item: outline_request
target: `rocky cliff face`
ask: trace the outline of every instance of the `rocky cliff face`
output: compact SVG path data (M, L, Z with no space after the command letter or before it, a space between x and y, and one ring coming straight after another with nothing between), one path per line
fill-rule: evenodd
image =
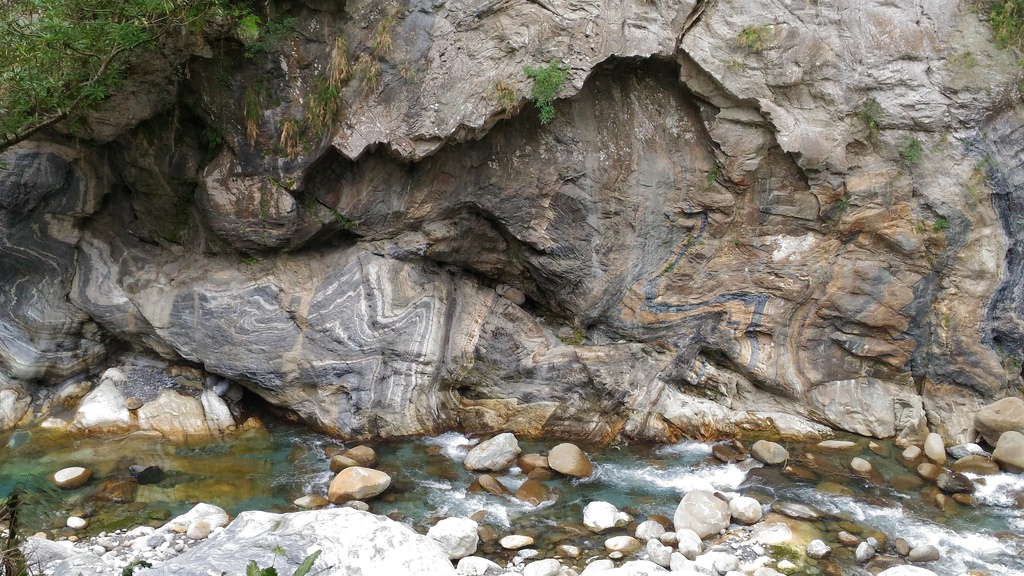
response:
M879 1L856 6L766 0L738 2L460 0L392 2L306 0L275 5L276 18L293 18L294 34L250 58L229 36L163 52L146 77L167 79L161 97L116 98L85 118L84 139L52 134L6 152L0 179L0 385L1 422L8 427L34 411L32 402L126 347L230 379L323 430L346 436L398 436L453 428L608 439L615 436L658 440L773 428L784 435L820 434L822 424L867 435L918 440L932 427L952 442L969 439L978 406L1017 391L1023 352L1021 228L1024 224L1024 112L1015 57L993 47L987 28L965 3L935 0L905 6ZM554 60L568 64L569 77L552 124L539 124L524 69Z

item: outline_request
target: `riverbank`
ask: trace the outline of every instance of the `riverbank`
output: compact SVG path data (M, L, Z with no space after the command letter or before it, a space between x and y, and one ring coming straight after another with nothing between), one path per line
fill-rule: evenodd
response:
M920 565L940 574L1018 574L1024 567L1017 556L1024 547L1024 481L1019 474L1000 472L986 475L965 472L975 491L970 497L946 493L918 473L928 456L903 457L904 449L887 443L851 436L828 442L781 443L789 457L775 465L744 456L754 442L705 444L584 446L594 468L587 478L573 478L554 473L539 481L548 492L535 506L514 496L530 478L522 465L488 474L514 495L495 495L481 487L482 474L464 468L466 453L479 439L451 432L442 436L373 445L380 462L374 465L392 478L387 490L364 504L375 515L359 522L381 523L383 517L424 535L444 517L473 519L479 541L472 556L483 558L503 569L521 569L532 562L557 559L565 569L581 572L601 559L620 565L664 552L641 539L638 551L626 540L619 559L604 544L610 537L639 537L638 528L658 523L667 533L678 532L674 517L683 495L703 491L730 500L753 498L764 519L750 527L735 521L703 540L701 553L730 553L749 574L757 567L780 571L780 562L789 561L803 574L868 574L905 561L913 549L934 545L940 559ZM61 493L63 501L49 526L37 525L52 539L77 539L75 550L107 563L112 574L135 560L170 563L206 541L166 528L198 501L219 505L234 518L253 510L287 514L296 509L292 501L304 495L327 496L332 477L329 456L355 446L285 425L271 424L266 431L243 434L231 440L201 447L164 447L148 454L166 467L164 479L154 484L137 486L131 502L116 502L99 498L127 461L119 449L137 457L156 447L120 440L82 438L66 453L44 442L36 450L31 430L5 461L5 471L43 471L95 458L96 475L84 486ZM584 523L588 504L606 502L630 516L624 525L596 532ZM295 564L321 544L310 535L296 536L284 550ZM523 454L546 454L555 444L524 439L517 441ZM79 513L90 523L83 531L66 528L66 517ZM832 551L822 558L810 558L807 547L816 539ZM513 534L533 541L517 549L503 547L502 539ZM223 528L210 525L210 542L228 544ZM871 537L876 554L860 563L856 558ZM858 458L872 467L868 473L855 473L851 465ZM947 470L966 447L949 448ZM270 565L272 555L257 559Z

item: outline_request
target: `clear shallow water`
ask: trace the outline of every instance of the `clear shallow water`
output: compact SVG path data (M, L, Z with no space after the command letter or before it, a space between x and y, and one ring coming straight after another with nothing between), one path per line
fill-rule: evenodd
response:
M711 446L691 441L669 446L631 445L587 449L595 464L595 473L584 481L558 477L544 482L556 498L537 507L469 489L476 476L460 465L466 452L477 440L453 432L437 437L375 444L381 468L394 478L390 491L370 503L372 511L407 523L422 532L440 517L487 512L486 522L498 536L513 532L533 536L542 550L564 542L599 550L605 536L590 534L581 524L583 506L596 499L611 502L640 519L655 513L671 517L681 495L694 488L752 495L767 504L775 498L809 504L832 516L816 525L830 544L843 521L854 523L867 534L878 530L892 539L902 536L914 545L932 543L945 553L942 562L930 566L939 574L963 574L972 569L1005 576L1024 574L1024 515L1017 500L1024 495L1024 476L1008 474L984 477L976 507L963 506L950 517L924 502L917 490L900 491L891 487L892 479L912 472L893 457L880 457L865 449L856 454L873 462L878 474L870 480L853 477L845 471L852 452L804 457L807 446L788 444L794 462L804 462L817 478L802 480L784 477L778 467L764 467L753 461L724 465L711 457ZM0 489L5 493L17 484L36 487L35 511L24 518L32 530L41 529L62 534L63 521L70 512L91 515L90 533L147 523L159 524L169 516L183 512L199 501L216 503L233 514L250 509L290 512L294 498L308 493L325 495L331 478L326 451L344 445L335 439L276 423L268 431L251 432L225 442L198 447L175 447L151 438L73 438L37 430L0 437L5 447L0 468ZM168 473L159 484L138 487L130 502L103 500L104 482L126 474L130 464L158 464ZM42 490L50 473L73 464L94 469L94 480L75 491ZM513 492L527 477L515 468L498 478ZM556 442L520 441L524 453L545 453ZM834 557L841 570L853 569L852 549L837 549ZM481 553L501 562L513 556L492 543L483 545ZM852 495L828 493L818 483L831 481L853 491Z

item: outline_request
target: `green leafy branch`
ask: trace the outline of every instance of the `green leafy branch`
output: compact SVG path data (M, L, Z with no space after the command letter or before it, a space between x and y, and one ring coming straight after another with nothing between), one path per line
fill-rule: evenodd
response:
M525 67L524 71L528 77L533 79L534 83L530 97L539 110L540 123L547 124L554 120L555 112L553 103L556 96L561 92L568 77L568 68L565 64L553 59L544 67L537 68Z
M183 30L196 32L214 15L227 15L226 0L0 0L0 152L75 114L93 107L126 82L126 56L136 50L151 45L162 36Z

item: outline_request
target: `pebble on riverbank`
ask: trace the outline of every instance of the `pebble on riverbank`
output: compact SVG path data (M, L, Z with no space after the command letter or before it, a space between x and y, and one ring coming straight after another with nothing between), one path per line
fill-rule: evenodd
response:
M82 467L68 467L60 470L53 474L51 479L55 485L63 489L75 489L85 484L92 477L92 470Z

